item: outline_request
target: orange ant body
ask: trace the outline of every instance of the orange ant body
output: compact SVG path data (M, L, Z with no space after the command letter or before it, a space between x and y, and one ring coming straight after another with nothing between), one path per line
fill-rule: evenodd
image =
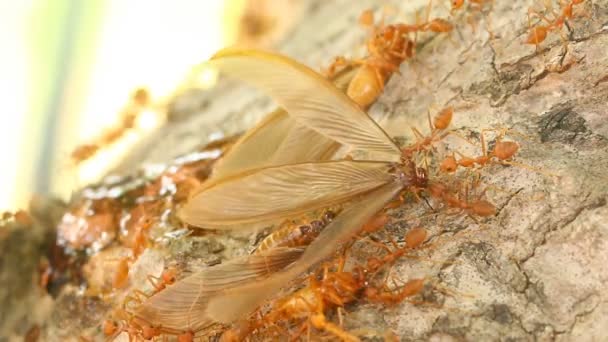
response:
M453 30L453 25L444 19L438 18L425 22L427 23L413 25L403 24L386 25L382 24L375 26L372 10L365 10L359 18L359 24L372 29L372 36L366 44L369 56L361 60L348 61L342 57L338 57L328 69L327 74L332 75L337 67L352 64L359 64L359 68L351 80L346 91L347 95L363 108L370 106L383 91L384 85L391 74L398 71L401 63L414 55L415 41L409 40L408 34L422 32L429 32L442 33Z
M317 275L310 276L308 285L290 295L275 302L268 313L253 322L244 322L225 332L222 336L221 341L239 341L244 339L252 332L263 328L274 327L278 328L277 323L307 318L306 322L302 325L296 335L290 337L291 340L296 339L307 329L311 327L330 333L344 341L360 341L357 337L348 333L334 323L327 321L324 312L329 309L342 306L355 300L357 294L365 284L365 277L360 268L357 273L343 272L344 259L341 259L337 270L330 272L326 265L323 269L323 274L319 280Z
M102 330L105 336L106 336L110 339L114 338L124 332L128 333L129 341L147 340L151 340L160 336L163 332L161 328L149 326L144 324L142 325L137 324L131 319L116 321L108 319L103 322L102 326Z
M445 132L445 131L452 121L453 113L453 107L447 107L438 112L431 123L430 114L429 117L429 124L431 131L430 135L425 136L415 128L412 129L418 140L414 145L402 149L403 158L410 158L414 152L418 152L427 148L435 142L440 140L447 136L451 132Z
M450 208L455 208L460 209L470 214L482 217L493 216L496 212L496 207L491 203L485 200L478 199L473 201L468 201L465 197L465 200L451 193L445 185L440 183L434 183L429 186L429 193L432 197L441 201Z
M125 301L123 303L123 307L127 306L129 302L133 301L137 303L141 303L142 299L147 298L165 289L169 285L174 284L176 280L178 271L172 267L164 269L159 278L151 275L146 276L148 281L154 290L150 293L146 293L139 290L134 290L132 294L126 297Z
M77 147L72 151L70 157L75 165L89 159L97 153L100 148L99 144L84 144Z
M146 298L166 288L167 285L171 285L176 281L177 269L171 267L164 270L158 278L148 274L147 279L154 289L153 293L149 294L136 290L131 295L127 296L122 304L123 308L117 311L117 316L120 316L119 322L112 320L104 320L102 327L103 333L107 336L116 336L122 332L127 332L131 341L134 337L135 341L139 336L145 340L149 340L159 336L164 333L172 333L163 330L159 327L155 327L141 322L135 322L134 318L129 314L126 308L131 301L140 302L142 298ZM124 287L128 278L128 258L124 258L119 261L118 270L114 278L113 285L116 288ZM192 332L185 332L177 336L179 341L192 341L194 336Z
M447 173L452 173L456 171L458 167L472 168L476 165L480 166L484 166L492 162L502 164L506 164L506 161L512 158L516 154L519 149L519 145L515 142L509 141L502 141L498 138L493 149L488 153L486 149L485 140L482 132L481 137L482 151L482 155L474 158L467 157L462 155L460 159L456 159L454 155L446 157L440 164L440 170ZM496 160L492 160L495 156Z
M387 254L380 258L374 257L368 259L365 267L365 271L370 274L373 274L379 271L384 265L391 264L408 253L410 251L419 247L426 240L427 234L426 230L419 228L413 228L406 234L405 239L406 244L402 247L398 247L395 241L392 238L390 241L394 249L392 251L387 245L375 243L387 251Z
M112 286L116 289L123 288L127 284L129 272L129 258L121 258L118 262L116 272L112 281Z
M167 285L171 285L176 282L176 277L178 272L176 268L170 267L163 271L159 277L155 277L149 274L147 277L148 280L156 290L156 292L161 291L166 288Z
M465 2L465 0L452 0L451 3L451 11L452 13L457 10L458 10L464 6ZM480 10L487 1L488 0L469 0L470 5L473 5L476 9Z
M372 302L376 302L381 303L385 305L393 305L397 304L401 302L406 298L411 297L419 293L423 289L424 285L424 279L413 279L404 284L402 288L397 291L379 290L376 288L371 287L365 289L364 293L367 299Z
M146 107L150 106L150 95L147 89L142 88L138 88L132 94L126 107L121 113L122 118L120 123L114 127L110 127L91 143L83 144L78 146L71 152L70 157L71 161L76 165L88 160L98 153L100 149L112 144L120 138L129 130L134 128L136 119Z
M538 25L533 27L524 41L525 44L535 45L538 49L538 45L544 41L549 33L553 31L560 30L563 26L567 19L573 19L573 6L580 4L585 0L572 0L562 7L560 14L555 16L552 20L546 17L541 13L539 13L531 9L528 12L528 21L530 27L530 17L532 14L547 22L547 25Z

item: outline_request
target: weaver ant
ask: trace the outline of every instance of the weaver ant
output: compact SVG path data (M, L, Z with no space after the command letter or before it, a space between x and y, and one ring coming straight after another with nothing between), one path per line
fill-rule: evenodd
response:
M425 32L431 32L440 33L449 32L453 29L453 25L444 19L436 18L421 24L410 25L406 24L383 25L384 20L378 25L374 25L373 11L365 10L358 19L360 24L371 29L371 38L365 43L369 54L366 58L349 61L342 57L337 57L326 72L330 77L337 68L349 65L361 65L350 82L346 91L347 95L363 108L369 107L383 91L385 82L392 73L398 72L400 64L407 59L413 57L414 53L416 40L410 40L408 35L412 33ZM430 15L430 7L426 16Z
M513 164L507 161L512 158L517 152L519 150L519 146L516 142L510 141L502 141L503 132L497 137L495 145L491 151L487 151L484 135L484 132L489 130L482 130L480 137L482 151L482 155L474 158L465 156L458 152L455 152L461 157L457 160L454 155L446 157L441 163L440 166L441 171L448 173L452 173L456 171L458 167L472 168L476 166L484 166L490 163L509 164Z
M563 26L567 19L573 18L573 7L584 2L584 0L571 0L561 7L561 14L554 13L554 19L549 19L543 14L535 10L529 9L528 14L528 24L531 30L523 43L534 45L538 50L538 45L544 41L549 33L556 30L560 30ZM546 25L538 25L532 28L531 21L531 17L532 15L536 16L547 23ZM562 35L562 39L565 40Z
M429 185L428 191L431 196L432 197L442 202L448 207L460 209L469 214L482 217L486 217L494 215L496 212L496 207L491 203L485 200L479 199L471 201L468 200L468 194L465 195L463 200L459 194L455 195L447 186L441 183L434 183ZM466 194L469 191L465 191Z
M413 279L404 284L401 288L395 291L392 291L384 289L380 290L373 287L369 287L365 289L364 293L367 299L372 302L376 302L381 303L385 305L393 305L397 304L401 302L406 298L411 297L419 293L423 289L424 285L424 279Z

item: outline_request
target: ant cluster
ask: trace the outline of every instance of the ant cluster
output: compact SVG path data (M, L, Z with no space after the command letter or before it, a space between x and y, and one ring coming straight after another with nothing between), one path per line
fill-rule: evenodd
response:
M536 49L546 39L548 34L554 31L560 31L565 24L569 30L568 20L572 20L575 16L574 10L574 6L582 4L585 0L569 0L567 1L560 1L560 9L556 12L550 6L550 1L546 6L546 10L541 12L531 9L528 12L528 26L530 27L530 31L524 42L526 44L535 45ZM543 24L532 25L532 20L533 16L539 18ZM563 41L568 40L562 35L560 35ZM551 12L551 16L547 16L547 12Z
M218 323L222 341L259 340L282 337L297 339L314 334L323 334L347 341L359 341L357 334L345 328L342 321L342 312L345 306L365 302L388 306L411 300L413 304L425 302L412 300L432 285L426 278L413 277L397 286L390 286L388 277L391 267L404 258L420 259L419 252L431 245L428 230L421 226L409 228L400 244L391 237L379 243L373 235L393 222L393 213L405 203L411 206L424 205L435 214L452 210L475 219L495 216L497 207L485 198L485 190L477 191L481 184L479 176L484 169L496 165L521 165L512 161L519 149L517 142L505 140L507 130L501 130L489 144L483 130L480 135L481 154L473 156L454 150L439 153L437 148L448 136L459 134L449 129L455 110L447 105L429 120L430 132L426 135L413 128L414 141L397 150L399 162L392 161L386 174L403 182L395 199L385 204L381 211L362 224L355 239L380 248L381 252L362 260L352 253L353 239L349 241L336 260L324 263L307 277L294 292L257 308L251 315L233 324ZM233 142L228 141L216 146L210 146L203 152L220 151L211 157L203 157L193 161L172 166L153 178L140 183L89 189L63 218L59 228L60 242L68 248L95 252L113 244L128 249L115 262L108 286L102 287L101 294L118 303L99 328L108 339L127 334L130 340L155 340L172 336L180 342L192 341L201 334L209 335L209 331L191 327L173 328L142 314L139 309L152 299L178 286L184 275L175 267L165 268L159 276L147 275L146 280L151 287L150 291L135 290L131 283L130 269L147 248L155 246L152 230L170 220L186 227L191 223L172 214L173 210L192 200L190 191L202 184L210 174L215 161ZM367 108L381 95L390 76L399 70L401 63L415 56L417 34L422 32L443 33L453 31L454 25L443 18L429 19L430 9L425 22L413 24L376 24L371 10L363 12L358 22L370 29L370 38L366 41L367 57L352 60L339 56L326 71L326 77L333 77L341 68L352 67L356 68L345 92L360 108ZM346 208L333 203L298 220L283 221L275 231L264 239L250 255L264 258L269 251L283 248L296 249L306 247L314 243ZM87 160L104 144L111 143L117 134L107 134L99 143L80 146L72 157L77 161ZM572 15L572 7L581 0L570 2L569 13L564 6L561 15L552 20L545 33L562 26ZM121 130L131 129L135 118L131 115L123 121ZM460 10L466 1L452 1L452 11ZM470 0L470 8L481 8L486 1ZM227 181L215 181L220 187L240 177L229 176ZM182 302L182 306L194 307L195 303ZM536 14L544 20L549 21L544 15ZM545 39L535 39L536 45Z
M139 175L122 179L110 179L100 185L93 185L83 189L80 196L72 200L70 207L59 222L56 248L51 252L48 260L41 264L41 288L52 289L66 282L81 284L86 281L86 295L97 296L112 303L117 308L111 313L112 318L102 324L102 330L109 336L116 336L122 331L133 332L135 328L130 323L128 308L175 282L178 272L176 268L168 267L157 277L149 275L145 278L153 290L148 293L133 289L135 285L131 269L147 248L155 246L166 227L180 227L180 221L175 217L174 209L187 198L191 190L207 179L215 162L234 141L228 139L214 142L194 153L178 159L161 171L145 170ZM155 330L142 325L137 328L139 335L148 338L154 336ZM3 219L13 218L23 220L23 214L4 214ZM88 260L81 260L88 255ZM101 272L101 277L95 277Z
M307 282L298 290L257 309L247 318L239 321L221 334L221 341L259 340L284 336L297 340L305 334L309 339L313 332L328 334L346 341L358 341L356 334L345 330L340 319L335 322L329 312L336 309L340 318L343 306L361 301L386 305L395 305L420 294L427 284L426 278L414 278L395 288L387 286L387 279L379 279L378 275L402 258L415 255L427 240L427 230L418 226L408 231L401 246L390 237L388 244L371 241L384 251L384 255L371 257L366 260L347 263L348 246L336 261L324 264L307 278ZM479 174L481 170L492 165L516 165L511 160L520 148L516 142L504 140L505 130L497 134L491 148L487 147L483 131L480 136L481 155L472 157L456 151L442 155L435 148L448 136L456 133L448 129L454 114L453 107L446 107L429 120L430 132L427 136L414 129L415 141L400 149L401 162L389 171L399 178L407 179L396 200L387 204L382 211L360 227L359 237L378 231L391 222L390 211L412 198L417 203L426 202L435 213L448 209L454 209L473 218L494 216L497 207L484 198L485 191L481 191L473 200L470 192L480 186L479 178L470 185L468 179L471 174ZM366 108L377 99L390 75L398 71L400 63L414 55L415 41L410 39L409 34L420 32L450 32L453 25L443 19L428 20L421 24L373 25L373 14L367 10L360 18L360 23L372 28L372 35L367 44L369 56L363 59L348 61L340 56L325 73L332 77L340 67L351 65L359 66L345 92L360 108ZM149 316L148 312L130 308L130 302L155 307L147 300L177 286L168 286L175 281L174 269L166 269L168 275L149 279L154 289L151 293L134 292L116 313L114 319L104 322L104 333L111 337L125 332L130 338L153 339L162 335L174 335L180 341L192 341L197 334L209 334L209 331L190 328L189 323L180 325L180 330L164 324L155 317ZM284 222L277 230L262 241L251 255L261 255L276 248L309 246L331 224L335 216L343 213L342 207L332 207L304 220ZM220 180L217 184L224 185L229 182ZM239 177L227 177L232 181Z
M311 337L312 333L329 335L344 341L360 341L359 337L343 328L343 306L364 302L393 306L407 300L415 304L424 303L424 300L413 300L430 282L423 278L413 278L397 286L388 286L388 276L381 280L379 276L402 258L422 259L415 253L432 245L424 243L428 240L428 231L421 227L410 228L405 235L401 246L389 235L388 244L378 242L369 235L382 229L393 221L390 216L390 212L405 202L408 194L412 194L418 203L423 198L434 202L432 210L436 215L444 209L455 209L468 215L473 219L494 216L497 208L490 202L482 198L484 191L475 199L469 199L469 188L461 186L461 173L457 178L457 168L464 168L465 173L477 172L491 164L507 165L520 147L513 141L503 141L501 134L493 144L493 148L488 151L482 138L482 155L475 157L467 157L457 152L437 161L425 160L430 165L425 168L417 167L412 161L412 167L416 169L417 179L414 185L404 191L397 200L386 205L385 209L363 225L357 238L379 248L385 254L380 256L374 255L362 261L356 258L347 263L347 254L354 241L348 244L336 261L326 263L311 274L301 288L258 309L245 320L240 321L222 334L221 341L261 340L283 338L294 340ZM434 118L430 134L423 136L417 130L417 140L402 149L404 157L413 161L418 155L435 156L434 144L438 143L451 133L448 129L453 115L453 109L449 107L440 111ZM259 244L266 249L268 245L296 246L301 245L288 238L281 244L268 242L280 237L294 236L297 241L312 240L318 235L318 231L306 230L311 232L311 238L302 238L303 230L290 225L282 227ZM309 226L318 225L323 229L319 221L312 220ZM337 323L330 318L338 316Z
M367 54L366 58L349 60L342 56L336 57L333 63L325 70L325 74L329 77L333 76L339 68L351 65L359 66L348 86L346 93L350 98L365 109L372 104L383 91L385 83L392 74L398 71L402 62L415 56L417 33L422 32L445 33L453 30L453 25L445 19L441 18L429 19L430 13L430 8L427 12L427 20L423 23L409 24L401 23L385 25L383 18L378 25L374 23L374 16L372 10L366 10L360 15L359 23L370 30L370 38L366 41ZM412 34L416 34L414 38L410 38Z

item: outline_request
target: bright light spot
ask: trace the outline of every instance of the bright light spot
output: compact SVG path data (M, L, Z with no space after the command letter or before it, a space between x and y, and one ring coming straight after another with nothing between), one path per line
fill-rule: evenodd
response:
M150 131L159 126L161 122L159 116L156 112L149 110L143 110L139 115L136 120L136 124L137 128L142 129L140 130Z
M198 79L198 85L203 88L209 88L215 84L217 80L218 76L218 72L214 69L210 68L204 68L200 71Z
M101 150L92 158L80 164L77 173L78 183L83 184L88 184L99 180L100 176L108 172L117 160L121 157L141 138L137 131L129 131L114 143Z
M85 97L83 108L75 108L80 122L78 142L87 142L99 135L100 128L118 124L120 113L134 88L141 86L149 90L153 102L162 103L167 97L172 96L184 79L193 78L197 86L210 87L217 80L217 72L207 67L193 73L193 68L206 60L226 43L223 34L224 24L222 20L227 3L220 0L163 2L152 2L141 0L111 0L108 5L97 53ZM100 153L81 165L78 171L80 181L84 184L96 180L121 158L134 143L127 146L122 137L114 144L102 149ZM164 122L160 113L145 109L136 119L136 129L130 131L139 139L148 132L160 126Z
M82 111L81 142L97 134L100 128L117 122L117 114L136 85L144 85L156 99L169 95L185 77L193 66L207 59L222 46L221 23L223 3L219 0L162 2L152 2L140 0L112 0L108 7L108 16L104 23L96 60L93 66L93 72L86 102Z
M0 102L2 106L0 113L0 172L0 210L9 209L14 209L18 206L23 207L27 201L26 193L32 190L23 185L32 183L22 179L30 174L30 170L24 171L24 165L27 161L27 133L25 129L25 120L27 116L28 105L27 96L28 79L27 66L28 60L26 44L26 28L24 24L29 14L27 2L9 1L0 3L0 55L2 59L0 66Z

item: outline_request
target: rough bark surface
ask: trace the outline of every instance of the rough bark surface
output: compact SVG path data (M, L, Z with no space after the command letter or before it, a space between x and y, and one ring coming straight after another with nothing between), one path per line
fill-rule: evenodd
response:
M560 177L553 177L524 168L491 165L481 171L482 184L488 187L487 196L499 208L496 217L476 221L462 214L423 215L429 211L421 205L401 210L402 220L386 228L397 236L408 227L420 225L431 231L432 246L416 260L401 259L390 272L401 279L426 277L429 281L422 305L405 302L390 308L363 303L347 309L346 329L358 329L371 338L392 329L403 340L520 340L598 341L608 339L608 227L607 185L608 145L608 0L588 1L579 7L586 13L563 29L564 43L558 34L550 36L538 49L522 43L528 31L526 13L535 1L495 1L491 9L463 11L455 15L456 30L448 35L421 37L426 42L413 61L402 64L400 73L393 76L369 112L391 136L411 140L410 127L426 127L426 112L432 106L453 105L457 111L452 125L462 134L477 142L475 133L487 128L507 128L520 134L511 136L522 145L516 160ZM177 98L170 108L169 123L135 150L116 172L127 173L146 163L166 162L172 158L191 151L218 134L231 135L250 127L275 106L269 98L235 81L222 79L211 91L192 91ZM366 33L355 24L361 10L371 7L380 9L374 1L309 1L300 22L279 47L280 51L315 68L328 64L333 56L363 53L362 43ZM202 236L169 248L169 255L189 256L212 264L246 252L256 237L230 239ZM398 13L410 13L409 22L413 22L413 12L426 5L426 1L394 2ZM469 155L480 154L480 148L449 137L444 143ZM67 294L58 300L52 322L58 322L70 300ZM360 243L353 251L362 257L374 251ZM45 335L53 337L53 329L62 330L60 322ZM10 304L3 299L3 310Z
M425 127L426 110L432 105L450 104L457 108L454 125L462 131L479 131L484 128L508 128L525 135L518 160L560 176L550 177L521 168L493 166L483 172L484 183L502 188L507 192L488 192L500 210L496 217L478 224L467 218L424 224L438 237L445 236L425 262L404 261L392 270L402 278L428 277L450 294L440 299L428 299L440 304L436 308L405 303L389 309L372 306L356 307L347 324L358 327L367 326L376 332L388 327L405 339L452 338L471 340L600 340L608 338L608 298L604 290L608 280L608 237L605 171L608 167L608 82L602 81L608 73L608 3L604 1L587 2L584 7L590 17L574 21L567 33L567 49L558 34L544 42L537 54L533 46L521 44L527 33L526 13L529 7L538 5L531 1L496 2L491 10L482 12L469 11L457 17L457 31L447 37L437 37L429 41L414 61L402 65L400 75L393 76L380 99L369 111L392 136L408 136L410 126ZM159 144L145 144L147 152L142 161L159 161L190 150L215 131L231 134L249 126L274 106L269 99L237 83L225 81L209 93L185 95L174 103L172 119L176 120L166 127ZM286 40L279 50L317 69L333 56L353 53L361 44L364 34L355 24L358 14L372 2L312 2L298 27ZM401 13L410 13L426 4L394 3ZM475 30L465 23L467 16L474 16ZM468 148L456 140L453 147Z
M381 332L390 328L403 339L528 340L602 340L608 338L608 299L605 289L608 279L608 209L606 205L607 185L604 171L608 169L608 81L608 1L587 1L583 7L588 16L575 21L564 31L567 47L558 35L550 36L536 51L533 46L521 44L528 32L526 14L529 7L540 5L530 1L496 1L491 9L480 12L470 10L456 16L457 30L450 35L430 38L415 60L402 64L400 75L394 75L370 113L393 136L409 138L410 126L425 127L428 107L449 104L456 108L455 127L463 134L487 128L508 128L524 136L513 136L522 146L518 161L560 176L552 177L518 167L490 166L482 172L483 183L505 191L488 191L489 198L500 208L497 216L479 223L462 215L409 220L410 225L422 224L433 233L437 247L428 253L428 261L401 261L391 272L403 279L425 276L434 286L445 290L441 298L424 298L435 305L415 305L406 302L389 309L365 304L351 308L346 325ZM174 103L170 124L158 135L164 138L145 144L146 154L136 161L162 161L172 156L189 151L216 131L231 134L250 126L274 105L268 98L232 81L223 81L211 92L185 94ZM366 33L356 26L356 19L361 10L373 5L371 1L311 2L300 24L279 49L298 60L317 68L328 63L332 56L353 54ZM426 3L394 3L401 13L411 13ZM456 139L447 140L451 148L460 148L470 154L481 153ZM470 15L475 28L465 22ZM392 227L397 233L403 224Z

